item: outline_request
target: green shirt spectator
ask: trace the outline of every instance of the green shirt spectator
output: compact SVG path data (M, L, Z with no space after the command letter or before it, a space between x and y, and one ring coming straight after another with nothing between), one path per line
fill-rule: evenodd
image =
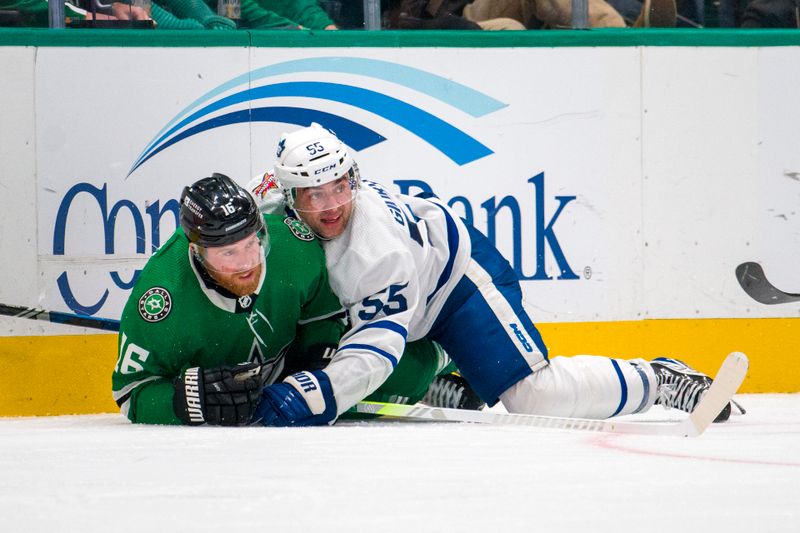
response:
M235 22L219 16L201 0L159 0L160 5L153 2L150 15L140 7L133 7L125 2L113 2L110 8L97 13L97 20L126 20L130 19L141 20L152 18L159 29L236 29ZM26 26L48 27L49 23L49 6L47 0L0 0L0 10L18 11ZM69 20L78 20L91 19L93 14L65 1L65 18Z
M316 0L241 0L241 19L238 27L255 29L304 28L315 30L338 29L335 24L321 7ZM217 0L205 0L210 9L216 10Z
M158 4L153 3L152 12L153 18L161 29L208 29L223 30L236 29L236 22L220 16L201 0L158 0Z

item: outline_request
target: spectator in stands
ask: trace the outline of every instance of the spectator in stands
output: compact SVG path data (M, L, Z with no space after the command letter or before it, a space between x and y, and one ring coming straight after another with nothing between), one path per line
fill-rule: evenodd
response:
M201 0L158 0L158 3L153 2L152 16L160 29L197 29L232 30L237 28L236 22L228 18L220 16Z
M109 8L98 5L94 14L89 4L82 8L69 2L65 2L65 18L68 24L73 21L88 20L108 21L119 20L153 20L158 29L236 29L236 23L216 14L201 0L158 0L159 4L152 2L150 14L143 7L123 2L113 2ZM48 0L0 0L0 11L17 13L16 17L8 19L15 25L48 27L49 23ZM88 4L92 0L84 0L84 4Z
M567 28L571 27L572 11L572 0L473 0L463 8L463 15L466 19L478 22L501 17L507 17L519 21L528 28ZM674 27L676 22L676 7L675 0L644 0L638 17L633 24L634 27ZM626 27L626 22L617 10L605 0L588 0L588 26L594 28L603 28Z
M570 28L572 21L572 0L396 0L389 3L385 18L387 27L419 29L441 28L446 29L513 29ZM636 27L674 27L676 22L676 9L675 0L643 0L638 16L632 25ZM626 21L615 8L605 0L588 0L589 27L627 27Z
M316 0L240 0L241 17L239 23L239 28L262 29L300 29L323 30L336 30L338 27ZM205 0L212 9L216 9L218 0Z
M397 29L449 29L472 30L522 30L527 29L523 23L508 17L498 17L482 19L478 21L466 19L463 15L464 7L473 0L402 0L400 1L390 1L387 8L383 14L383 25L388 28Z
M95 13L83 9L72 3L64 2L65 15L66 19L82 20L96 18L96 20L150 20L150 16L142 7L134 6L124 2L113 2L109 8L101 10L101 12ZM9 12L15 12L18 25L37 27L47 27L49 23L49 5L47 0L0 0L0 11Z
M707 10L706 0L675 0L677 14L675 27L700 28L706 27L707 22L714 26L723 26L734 27L735 23L724 25L717 13L723 10L723 5L727 3L737 3L742 2L746 0L714 0L709 3ZM621 14L627 24L632 26L640 15L643 5L641 0L607 0L609 4Z
M162 29L234 29L238 28L259 29L301 29L324 30L339 29L315 0L240 0L238 12L228 12L226 16L221 16L218 11L218 0L157 0L159 5L153 5L153 17Z
M800 28L800 1L796 0L751 0L747 5L742 16L741 28Z
M97 6L94 13L89 7L83 8L71 3L65 2L65 11L67 22L74 20L153 20L158 29L202 29L229 30L237 28L237 22L226 17L218 15L216 11L217 0L158 0L153 2L150 13L141 7L124 2L113 2L109 8ZM240 27L255 29L273 29L284 28L293 29L336 30L337 26L315 0L241 0ZM0 0L0 11L14 15L6 18L14 25L47 27L49 23L49 10L47 0ZM87 5L91 0L83 0Z

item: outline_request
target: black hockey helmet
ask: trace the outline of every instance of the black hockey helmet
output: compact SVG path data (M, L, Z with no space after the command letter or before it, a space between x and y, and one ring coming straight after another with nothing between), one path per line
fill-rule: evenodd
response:
M203 178L184 188L180 202L180 225L190 242L205 247L216 247L234 243L253 233L263 230L263 218L252 196L225 174L213 173L211 177Z

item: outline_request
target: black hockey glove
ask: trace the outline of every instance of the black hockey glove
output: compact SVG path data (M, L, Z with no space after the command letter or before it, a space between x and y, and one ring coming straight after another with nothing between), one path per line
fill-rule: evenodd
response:
M304 351L300 351L294 346L290 347L285 359L285 366L279 378L281 380L286 377L300 371L311 371L324 369L330 362L337 349L337 344L325 344L321 343L310 346Z
M260 363L249 362L233 366L224 366L205 370L199 367L187 368L183 374L174 380L175 393L173 399L173 409L179 419L188 425L201 425L238 426L247 425L261 398L261 392L264 386Z

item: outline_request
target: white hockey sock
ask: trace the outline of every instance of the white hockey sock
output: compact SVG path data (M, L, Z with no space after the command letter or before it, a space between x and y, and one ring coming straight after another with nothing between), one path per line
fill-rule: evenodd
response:
M501 401L509 412L543 415L599 419L604 419L612 416L643 412L650 408L655 400L657 384L655 374L648 362L642 359L626 360L595 356L582 355L570 357L555 357L550 360L550 364L528 376L514 385L501 395Z

